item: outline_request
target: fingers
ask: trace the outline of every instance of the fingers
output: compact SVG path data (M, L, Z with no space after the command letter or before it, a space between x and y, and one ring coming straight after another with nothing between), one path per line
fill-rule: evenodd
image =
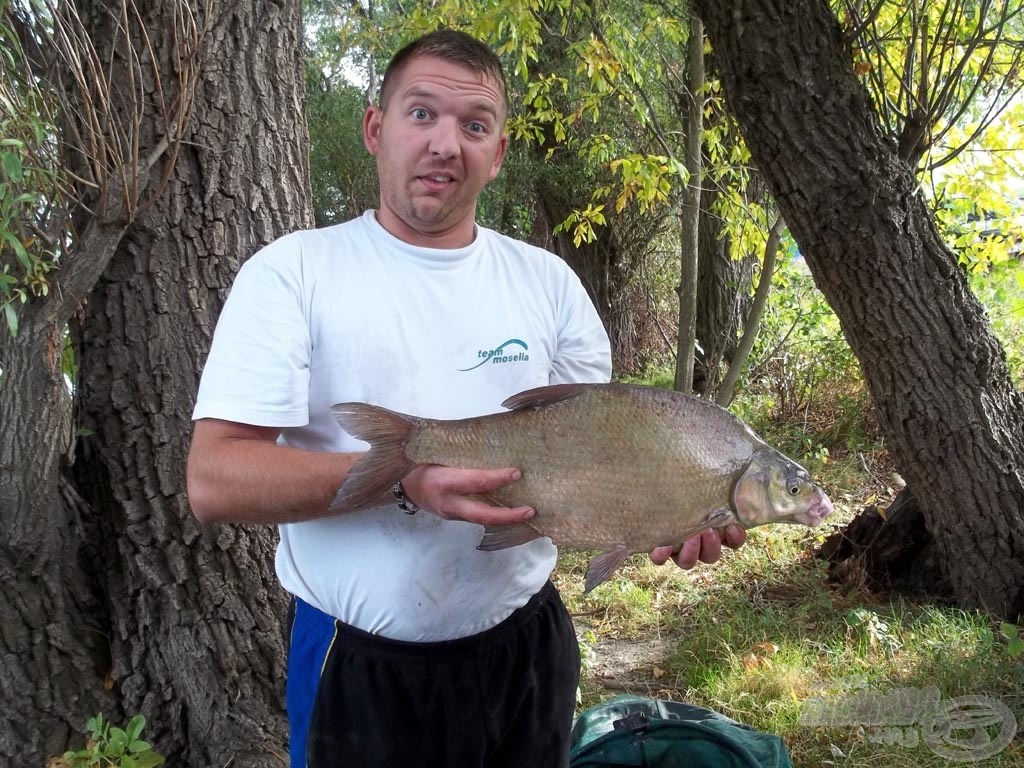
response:
M693 537L684 542L674 559L680 568L689 569L695 566L697 562L714 563L720 559L721 553L721 538L717 530L710 530Z
M720 559L723 545L735 550L745 543L746 531L741 526L731 525L723 530L716 529L704 531L683 542L679 547L665 546L659 547L652 551L651 558L655 564L660 565L672 558L680 568L689 569L695 566L697 562L714 563Z
M535 512L531 507L523 506L510 508L493 506L479 497L518 480L522 472L516 468L506 468L490 470L462 469L431 465L421 465L412 470L402 481L405 494L413 503L445 519L466 521L486 525L509 525L523 522L534 516Z
M671 546L661 546L652 551L650 556L655 565L661 565L668 561L672 556L675 548Z
M730 525L724 530L723 543L728 547L732 549L737 549L744 544L746 537L746 530L740 526L736 525Z

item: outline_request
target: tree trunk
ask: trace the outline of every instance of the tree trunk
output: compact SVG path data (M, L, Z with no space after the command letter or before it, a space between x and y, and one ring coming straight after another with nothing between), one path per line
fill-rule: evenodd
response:
M715 399L716 403L724 408L731 403L741 374L746 365L758 335L762 316L766 307L771 288L781 237L786 224L778 217L769 232L762 261L758 284L744 326L743 333Z
M728 100L738 118L756 164L765 177L817 283L840 319L848 342L862 364L886 439L909 486L914 488L955 598L960 605L1012 617L1024 612L1024 399L1011 382L1004 354L951 251L941 242L910 168L898 157L896 147L884 138L867 95L852 71L853 57L827 4L822 0L699 0L697 6L713 45Z
M0 340L0 510L3 527L0 554L0 695L11 704L0 723L0 765L41 765L80 739L87 718L99 712L117 723L140 711L149 721L145 735L173 766L280 765L286 762L286 731L282 702L285 599L272 572L273 530L228 527L202 529L193 519L185 497L184 466L196 383L217 315L239 262L273 237L311 221L302 101L303 77L300 5L215 2L209 6L194 119L179 156L164 156L152 177L139 176L147 204L130 224L112 208L83 228L49 298L23 307L19 337ZM181 72L171 51L182 22L165 2L140 6L131 26L119 25L117 9L84 2L78 8L103 59L116 74L124 50L103 50L144 25L160 75L159 90L147 57L137 92L173 98ZM79 356L78 421L70 422L71 396L60 365L65 328L73 316ZM166 114L145 113L136 151L140 157L158 157L167 143ZM63 469L78 424L87 428L78 444L73 483ZM120 104L112 103L105 118L116 119Z
M0 692L5 711L0 721L0 765L43 765L46 757L62 752L72 734L84 726L83 714L109 707L111 701L102 684L110 663L106 637L105 609L92 569L96 560L83 536L90 526L87 514L62 475L63 457L69 446L71 400L60 367L64 327L50 313L26 313L16 340L3 331L0 348L3 371L0 380L0 424L3 428L0 450Z
M718 195L715 185L703 189L701 196L701 215L698 228L699 248L697 309L696 325L699 348L696 352L694 375L694 391L704 397L711 398L716 391L723 374L722 364L730 365L737 347L740 331L745 325L751 302L750 290L757 261L756 255L747 255L739 259L732 259L730 251L730 236L723 233L722 219L715 209L715 201Z
M283 714L285 596L273 572L274 533L271 528L202 527L192 518L185 494L184 469L197 381L222 301L242 260L277 235L312 223L303 102L302 24L299 4L216 1L211 8L203 77L197 92L193 124L165 193L136 219L89 299L81 331L81 422L92 432L80 449L76 476L105 528L111 552L101 577L109 607L113 681L126 715L143 712L150 723L149 740L178 765L281 765L286 754L287 729Z
M658 221L639 217L617 220L595 230L595 240L574 245L571 233L552 234L553 229L567 217L581 201L572 201L571 194L553 175L540 180L537 185L537 194L548 238L540 243L559 255L578 275L594 304L609 335L614 369L618 375L640 373L647 362L660 356L661 348L657 310L642 289L642 283L637 274L647 254L645 249L656 231ZM630 228L622 220L629 221L633 229L626 238L620 236L621 230Z
M686 393L691 393L694 388L695 351L697 346L697 318L699 246L699 229L703 175L702 148L704 87L705 81L703 26L699 17L691 12L689 19L689 31L686 74L689 97L685 111L686 138L685 163L688 176L686 186L682 193L682 203L680 213L680 284L678 288L679 306L678 334L674 389Z
M932 540L919 505L908 486L904 488L883 514L874 504L862 510L847 526L828 537L817 553L817 557L828 562L831 576L850 590L867 589L880 591L894 590L912 597L946 601L951 600L951 589L944 579L942 564L937 561L938 548L931 546Z

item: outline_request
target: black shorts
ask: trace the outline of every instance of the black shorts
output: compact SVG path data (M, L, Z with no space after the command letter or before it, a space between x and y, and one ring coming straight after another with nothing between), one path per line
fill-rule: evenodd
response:
M563 768L568 765L569 737L579 678L579 649L571 621L554 587L549 582L530 602L499 625L476 636L438 643L409 643L378 637L346 625L296 599L292 628L287 695L292 742L291 768L410 768Z

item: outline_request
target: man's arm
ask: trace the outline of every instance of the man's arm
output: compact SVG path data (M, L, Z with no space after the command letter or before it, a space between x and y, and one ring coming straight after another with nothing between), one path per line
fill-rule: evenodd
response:
M334 514L329 508L350 469L365 454L305 451L276 443L281 429L207 418L195 422L187 469L188 496L194 513L201 522L224 522L282 524L314 519ZM522 522L535 514L529 507L495 508L473 497L515 481L519 476L517 469L467 470L421 464L402 479L405 492L414 503L446 519L457 519L489 525L504 525ZM389 488L379 499L381 505L393 501Z

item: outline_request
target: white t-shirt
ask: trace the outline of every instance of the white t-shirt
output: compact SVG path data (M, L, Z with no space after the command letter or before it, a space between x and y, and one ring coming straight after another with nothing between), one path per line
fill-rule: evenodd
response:
M551 383L607 381L611 372L608 340L597 314L575 274L555 255L480 227L468 248L441 250L413 247L387 233L371 212L339 226L290 234L261 250L241 268L219 320L192 418L215 418L253 425L281 427L284 444L317 451L363 451L368 446L345 433L330 414L331 404L364 401L418 416L453 419L502 411L500 403L515 392ZM435 641L472 635L498 624L539 590L555 565L556 549L547 538L498 552L476 551L483 529L475 524L442 520L428 513L408 516L392 505L282 526L275 568L284 587L311 605L365 631L401 640Z

